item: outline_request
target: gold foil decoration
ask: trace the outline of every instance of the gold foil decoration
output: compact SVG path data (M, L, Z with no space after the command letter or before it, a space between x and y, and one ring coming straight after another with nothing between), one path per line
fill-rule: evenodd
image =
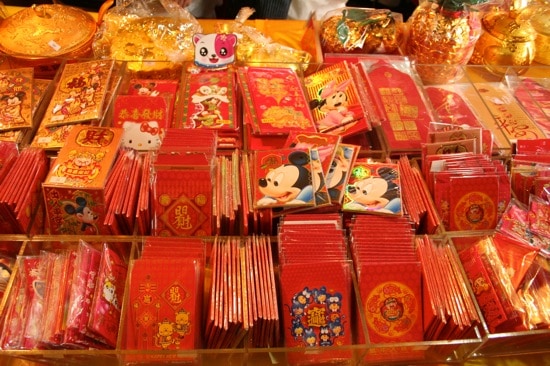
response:
M406 52L414 59L417 64L416 68L421 77L425 82L438 83L445 83L453 80L461 75L461 65L467 64L473 52L475 44L481 33L481 27L477 18L477 12L470 12L467 7L462 10L447 10L438 2L425 1L414 11L409 20L409 36L406 46Z
M523 18L516 15L516 11L506 11L496 10L486 14L482 20L483 29L485 30L476 45L474 52L470 61L472 64L485 65L489 71L498 74L504 74L509 66L530 66L535 56L535 45L534 40L536 35L534 30L528 21Z
M158 13L134 11L130 8L112 8L105 14L97 36L93 44L94 55L98 58L110 58L121 61L127 61L127 66L130 71L154 71L174 67L179 67L184 61L192 61L194 57L193 35L202 32L202 28L196 19L185 9L160 9L158 4L153 1L149 1L145 4Z
M530 19L532 26L536 32L535 45L535 56L534 61L547 65L550 65L550 5L547 4L540 7L536 7L534 13Z
M312 57L308 52L292 48L273 41L271 38L263 34L255 28L244 24L245 21L254 13L254 9L246 7L240 10L235 20L230 22L218 23L216 29L216 33L234 33L238 38L235 54L236 62L242 64L251 64L255 66L282 66L294 68L306 68Z
M399 44L403 34L402 27L403 23L401 14L396 13L383 9L357 8L348 7L329 12L324 16L320 26L320 40L323 53L366 53L371 54L375 53L390 54L397 53L399 49Z
M27 60L41 60L45 58L62 57L79 57L88 56L91 52L91 44L96 31L96 23L93 17L81 9L55 4L44 4L31 7L21 10L0 22L0 51L11 56Z

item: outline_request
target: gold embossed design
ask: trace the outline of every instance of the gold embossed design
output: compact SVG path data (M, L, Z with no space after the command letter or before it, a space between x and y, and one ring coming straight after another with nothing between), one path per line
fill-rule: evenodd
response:
M89 47L96 30L96 23L92 16L82 10L68 6L53 4L35 5L35 6L22 10L7 18L0 25L0 51L13 56L29 58L55 57L67 55L84 47Z

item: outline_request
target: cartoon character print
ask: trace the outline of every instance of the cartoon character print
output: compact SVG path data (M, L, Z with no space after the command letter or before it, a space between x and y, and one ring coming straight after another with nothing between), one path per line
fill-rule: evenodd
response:
M64 203L63 208L67 214L75 217L80 224L80 234L87 235L94 235L98 233L96 223L99 217L88 205L87 201L84 197L76 197L75 202L68 202Z
M237 41L237 36L234 34L219 34L215 33L209 34L204 34L198 33L193 36L193 42L195 49L194 63L198 66L208 68L222 68L234 62L235 58L235 48Z
M12 93L2 96L1 100L2 102L2 107L0 111L0 114L3 120L9 123L20 123L25 121L21 114L21 110L23 99L25 96L25 92L18 92L16 93Z
M175 320L175 330L179 336L181 338L185 338L183 337L189 334L190 334L191 330L190 313L184 309L180 309L177 313L176 311Z
M289 164L284 164L269 171L264 178L260 178L258 183L259 190L264 196L256 202L258 206L267 206L286 205L311 203L314 198L314 190L311 172L306 166L310 161L309 154L303 151L293 151L288 156Z
M325 117L317 121L317 124L320 131L326 131L346 124L354 120L354 114L348 108L348 97L346 93L346 89L350 84L352 80L346 80L338 84L337 85L335 80L331 80L329 83L319 90L317 99L310 101L310 109L315 109L316 108L323 113Z
M342 308L342 293L335 291L330 293L325 286L311 289L305 286L301 291L294 294L291 300L291 306L284 304L290 311L291 319L290 334L294 340L299 342L306 347L317 346L331 346L339 343L339 337L344 336L344 332Z
M397 214L401 214L401 207L400 188L394 181L398 178L398 174L396 170L390 167L380 167L377 171L378 176L371 175L367 178L358 180L347 186L346 193L352 202L345 203L344 208L348 210L361 211L374 211L382 213Z
M158 323L158 330L154 337L155 342L155 346L159 347L163 349L167 349L168 347L176 342L176 340L173 336L174 330L174 324L167 319L164 319L162 322Z
M103 284L102 297L110 304L116 309L118 310L119 308L117 297L117 289L116 287L114 278L105 278L105 280Z
M326 183L328 188L328 192L332 202L340 202L343 188L347 182L348 174L351 164L351 160L353 156L353 149L342 147L338 147L326 178Z
M206 127L211 128L220 127L230 122L222 117L220 105L221 106L223 102L226 105L230 103L227 94L227 87L221 87L217 85L202 85L191 97L191 101L195 106L196 112L190 117L193 123L193 127Z
M155 90L156 86L156 82L149 82L145 84L137 83L132 86L137 91L137 95L144 96L159 96L159 93L160 94L158 90Z
M95 63L90 66L89 70L71 78L62 86L68 91L67 96L64 100L59 103L55 104L52 110L52 114L59 114L60 113L67 116L82 114L86 113L87 108L95 107L96 103L95 100L97 92L102 88L101 83L101 79L104 72L102 69L102 65L98 63Z
M122 125L124 132L122 138L122 145L125 147L134 149L138 151L146 151L157 150L160 148L162 140L162 132L157 121L139 122L125 121Z

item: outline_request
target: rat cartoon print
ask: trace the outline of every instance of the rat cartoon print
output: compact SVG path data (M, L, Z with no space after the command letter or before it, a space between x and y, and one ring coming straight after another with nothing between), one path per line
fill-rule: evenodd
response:
M262 197L255 202L258 207L273 207L291 205L314 205L314 187L312 181L312 177L310 157L306 151L296 150L288 154L286 163L282 163L275 167L269 167L264 177L258 179L256 187ZM264 156L264 162L273 159L277 160L277 157ZM262 166L267 163L263 162Z
M392 164L371 164L373 165L359 163L355 165L352 171L350 180L346 188L343 210L350 211L373 213L379 213L395 215L401 215L401 196L399 182L399 176L397 166Z
M219 34L215 33L209 34L204 34L198 33L193 36L193 43L195 47L195 51L194 62L196 66L212 69L224 68L233 63L235 59L235 48L237 41L237 36L234 34Z

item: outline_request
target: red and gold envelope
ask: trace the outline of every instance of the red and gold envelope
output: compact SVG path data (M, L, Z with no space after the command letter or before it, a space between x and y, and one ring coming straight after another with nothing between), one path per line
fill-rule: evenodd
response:
M84 126L76 126L71 131L53 166L42 185L47 214L46 231L52 235L59 234L110 234L108 228L103 225L106 211L104 191L108 177L119 150L122 136L122 129Z
M316 130L302 84L296 72L290 68L249 67L238 68L239 84L243 91L244 99L244 113L252 127L254 134L266 135L279 134L286 135L291 129L303 132L316 132Z
M34 68L20 68L0 71L0 132L16 129L27 128L33 128L33 115L32 111L34 94L33 89Z
M367 131L371 129L370 121L370 117L363 105L357 84L354 78L347 62L343 61L326 67L308 76L304 79L307 95L309 99L309 103L317 128L321 132L328 132L339 135L348 136Z

